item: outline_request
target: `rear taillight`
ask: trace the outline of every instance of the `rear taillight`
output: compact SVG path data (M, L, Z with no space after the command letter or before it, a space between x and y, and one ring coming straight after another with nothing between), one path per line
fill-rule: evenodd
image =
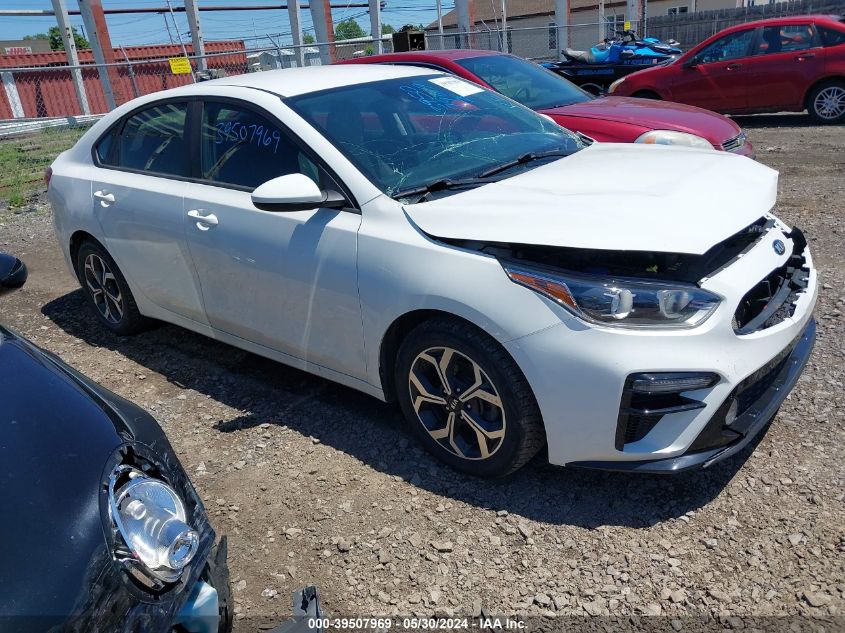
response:
M53 171L51 167L49 167L45 170L44 175L44 181L46 186L49 187L50 182L53 174Z

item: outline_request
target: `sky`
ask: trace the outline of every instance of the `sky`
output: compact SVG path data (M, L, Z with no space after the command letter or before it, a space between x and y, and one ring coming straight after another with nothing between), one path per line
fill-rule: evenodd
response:
M268 34L283 34L277 39L283 43L291 42L287 9L276 9L264 11L201 12L200 17L205 40L256 38ZM169 28L174 41L178 41L170 15L148 14L106 15L112 42L115 46L166 43L170 43ZM387 0L380 19L398 29L405 24L427 24L436 20L435 0ZM45 32L56 24L54 16L34 17L0 16L0 40L22 39L25 35ZM333 10L334 23L352 17L360 23L365 32L369 33L369 15L366 8L343 7L348 0L332 0ZM166 7L166 0L102 0L104 8ZM0 0L0 9L52 9L51 0ZM286 0L198 0L200 6L225 5L282 5ZM187 21L184 13L176 13L175 19L183 38L189 42ZM314 33L309 10L301 9L302 29L307 33ZM81 16L70 16L71 23L83 33ZM454 7L454 0L443 0L443 14ZM66 0L67 9L79 9L76 0ZM265 37L251 42L255 45L271 44ZM171 0L172 6L183 6L183 0ZM349 0L350 3L363 0Z

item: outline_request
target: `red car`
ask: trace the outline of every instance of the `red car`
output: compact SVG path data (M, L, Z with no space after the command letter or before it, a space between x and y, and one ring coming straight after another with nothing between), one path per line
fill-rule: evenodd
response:
M713 148L753 157L753 147L737 124L724 116L693 107L650 100L613 97L594 97L565 79L533 63L511 55L491 51L461 49L463 50L421 51L364 57L341 62L414 65L448 72L500 93L551 118L564 127L602 142L635 142L695 146Z
M651 68L631 74L611 85L610 91L613 95L657 98L670 100L732 114L808 110L813 119L821 123L843 123L845 117L845 18L822 16L796 16L752 22L726 29L695 47L668 65Z

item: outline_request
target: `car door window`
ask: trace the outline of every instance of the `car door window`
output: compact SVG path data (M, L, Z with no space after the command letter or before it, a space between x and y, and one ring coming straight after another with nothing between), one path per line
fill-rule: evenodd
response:
M845 31L841 31L824 27L818 27L821 42L824 47L831 47L845 44Z
M749 51L754 32L754 28L730 34L712 43L696 55L696 62L702 64L725 61L739 58L747 56Z
M814 35L812 25L808 24L790 25L763 27L762 34L756 46L755 55L764 55L805 50L814 47Z
M278 123L248 108L227 103L205 102L203 109L201 135L201 178L207 181L251 190L263 183L280 176L298 173L308 176L324 189L337 189L329 176L312 160L292 140Z
M165 175L185 177L189 175L187 147L185 140L185 124L187 116L187 102L159 104L136 113L127 118L122 125L108 133L97 145L96 151L101 163L114 167Z

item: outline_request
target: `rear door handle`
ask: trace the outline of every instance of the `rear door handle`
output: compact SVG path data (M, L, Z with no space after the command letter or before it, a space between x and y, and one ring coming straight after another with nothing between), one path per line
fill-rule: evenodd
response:
M726 66L725 69L731 71L729 70L734 70L738 69L742 67L742 64L734 63L733 63Z
M187 212L188 217L196 220L196 225L198 229L205 231L209 230L212 227L218 225L218 220L215 214L205 212L205 210L197 209L195 210L191 210Z
M109 193L104 190L98 190L93 193L94 197L100 200L101 206L105 207L115 202L115 198L113 194Z

